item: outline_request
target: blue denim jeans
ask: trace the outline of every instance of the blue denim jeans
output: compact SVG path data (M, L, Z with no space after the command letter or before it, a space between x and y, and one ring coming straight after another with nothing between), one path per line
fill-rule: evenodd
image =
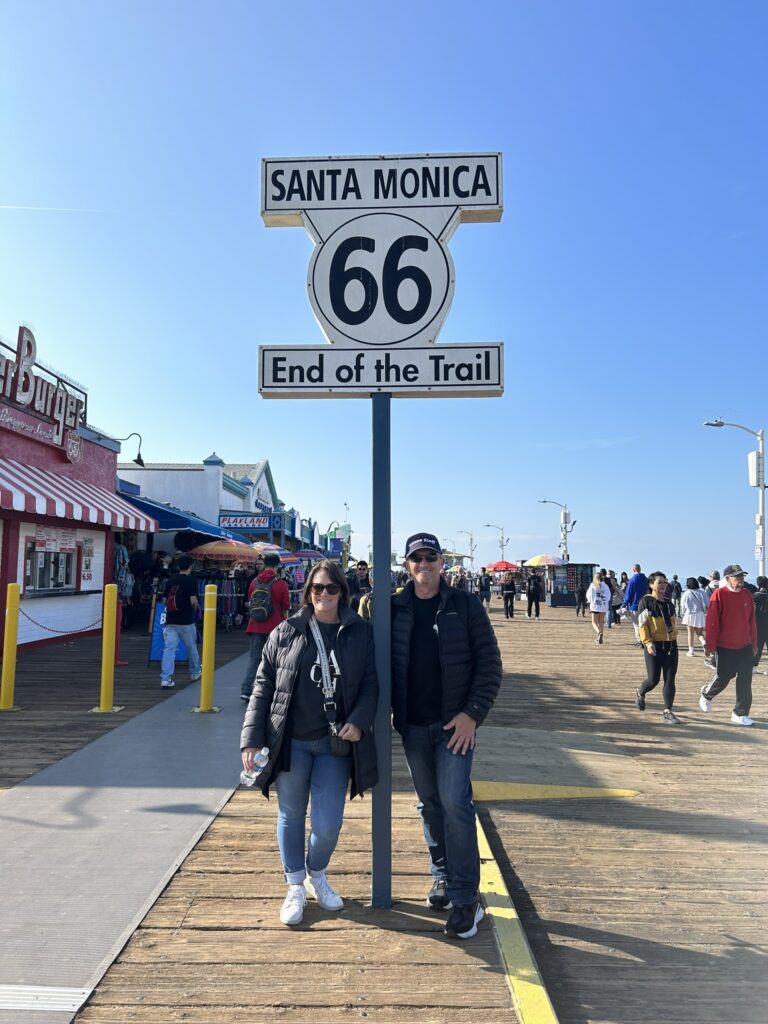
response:
M245 676L241 684L241 695L249 699L251 695L257 671L259 666L266 641L269 634L265 633L252 633L250 636L250 648L248 665Z
M345 798L351 775L352 759L333 756L330 752L330 740L327 736L317 740L304 741L292 739L290 753L290 770L279 774L276 780L278 803L277 836L283 866L289 885L302 882L307 871L320 872L325 870L336 847L343 821ZM311 826L305 854L305 827L307 806L311 796Z
M470 775L473 758L473 750L464 755L454 753L446 747L453 732L444 730L438 722L425 726L406 725L402 738L409 770L419 800L418 809L422 818L424 834L431 860L431 871L434 879L444 879L447 884L447 894L454 905L466 905L477 899L480 876L480 864Z
M184 642L188 657L189 670L192 677L198 676L201 671L200 659L197 649L197 631L194 623L188 625L166 624L163 630L164 644L161 665L161 681L172 680L175 663L175 658L180 639Z

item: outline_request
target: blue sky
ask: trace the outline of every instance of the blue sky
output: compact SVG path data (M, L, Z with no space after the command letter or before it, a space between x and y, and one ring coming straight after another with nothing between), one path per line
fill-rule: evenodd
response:
M502 151L505 213L500 224L461 225L451 242L457 290L440 341L504 341L507 389L502 399L396 401L392 410L393 533L396 548L410 532L427 528L452 541L473 530L480 561L498 555L498 534L483 523L504 525L512 559L557 549L558 508L536 504L541 497L568 503L576 520L570 556L627 569L633 560L685 576L738 560L753 573L756 491L747 487L746 455L752 439L738 430L705 430L701 421L719 416L756 428L766 425L766 206L768 105L764 55L768 10L762 2L628 2L358 3L47 2L6 0L0 8L0 134L0 338L13 343L20 322L35 330L41 358L88 386L90 421L119 436L140 430L147 461L199 461L214 449L229 463L268 457L280 497L326 525L349 506L357 554L366 555L370 536L370 404L367 400L264 402L255 389L258 344L319 344L322 338L305 296L311 241L301 229L265 229L258 212L262 156Z

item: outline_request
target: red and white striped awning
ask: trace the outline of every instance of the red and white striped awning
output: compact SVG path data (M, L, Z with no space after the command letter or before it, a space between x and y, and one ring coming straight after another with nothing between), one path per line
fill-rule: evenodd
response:
M156 532L157 525L154 519L141 513L117 495L101 487L81 482L51 471L29 466L10 459L0 459L0 508L69 520L99 524L117 529L135 530L145 532Z

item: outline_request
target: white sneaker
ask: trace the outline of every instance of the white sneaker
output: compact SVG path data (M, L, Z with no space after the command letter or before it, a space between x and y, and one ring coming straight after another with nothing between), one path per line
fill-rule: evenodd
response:
M289 926L300 924L303 919L306 902L306 896L303 885L297 884L290 884L288 891L280 912L280 922Z
M706 713L711 712L712 708L712 701L704 696L704 691L707 687L702 687L699 700L699 705L702 711Z
M175 684L171 678L170 680L161 680L161 688L174 688Z
M689 648L687 652L687 656L690 657L694 657L695 653L693 648Z
M342 899L333 889L324 874L313 876L308 875L304 884L307 895L315 898L321 908L330 911L338 911L343 909L344 904Z
M754 723L750 717L746 715L739 716L734 712L732 712L731 717L731 723L743 726L752 726Z

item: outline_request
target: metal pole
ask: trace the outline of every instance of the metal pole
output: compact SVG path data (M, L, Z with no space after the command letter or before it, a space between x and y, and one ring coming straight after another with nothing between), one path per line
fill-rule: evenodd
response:
M202 650L200 704L193 710L198 713L218 713L221 709L213 705L213 699L215 664L216 623L217 603L217 586L210 584L205 587L204 597Z
M117 596L117 585L112 583L104 586L104 596L102 618L102 649L101 672L100 701L98 708L91 709L91 713L116 713L123 710L124 706L113 706L116 632Z
M766 572L766 561L765 542L766 538L765 519L765 430L760 429L757 434L758 444L758 529L760 554L758 560L758 574L764 576Z
M16 583L9 583L7 587L6 609L4 631L4 640L2 666L2 680L0 684L0 711L10 711L19 710L14 704L16 663L17 659L18 625L20 597L20 585Z
M391 534L390 394L373 394L372 399L372 432L373 562L374 584L372 598L376 666L380 693L374 729L377 749L378 781L372 793L372 903L374 907L389 908L392 904L391 861L391 802L392 780L391 749L391 665L390 648L391 596L390 573Z

